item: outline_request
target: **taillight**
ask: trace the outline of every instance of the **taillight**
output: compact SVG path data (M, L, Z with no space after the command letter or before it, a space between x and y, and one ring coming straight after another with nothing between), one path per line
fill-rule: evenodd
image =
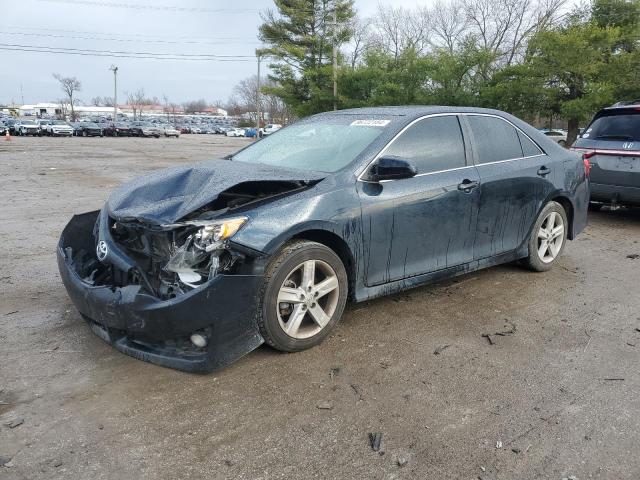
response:
M585 172L585 176L588 178L590 175L591 168L591 164L589 159L595 155L597 153L594 151L585 151L582 156Z

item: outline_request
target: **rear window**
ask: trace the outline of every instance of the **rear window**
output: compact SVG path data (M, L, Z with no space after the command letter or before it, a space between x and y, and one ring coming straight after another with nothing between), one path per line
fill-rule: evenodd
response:
M594 140L635 141L640 141L640 114L632 114L622 114L608 115L597 118L584 133L582 137Z

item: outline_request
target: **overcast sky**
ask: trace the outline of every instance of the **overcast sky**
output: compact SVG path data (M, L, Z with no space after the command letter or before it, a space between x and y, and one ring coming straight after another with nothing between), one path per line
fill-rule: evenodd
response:
M77 77L83 83L79 99L89 103L94 96L113 96L113 75L108 68L113 64L118 65L118 103L125 99L124 92L144 87L148 97L167 95L170 101L179 103L192 99L204 98L211 102L218 100L226 101L238 81L256 73L256 59L251 57L258 46L257 29L261 22L259 13L274 4L271 0L56 0L7 0L2 2L0 17L0 103L32 103L53 101L63 96L51 73ZM144 52L170 54L239 56L231 61L197 60L188 61L99 57L80 55L68 55L25 51L35 47L61 47L70 52L74 49L120 52ZM371 16L376 12L377 0L356 0L356 6L362 16ZM412 7L432 0L387 0L382 3Z

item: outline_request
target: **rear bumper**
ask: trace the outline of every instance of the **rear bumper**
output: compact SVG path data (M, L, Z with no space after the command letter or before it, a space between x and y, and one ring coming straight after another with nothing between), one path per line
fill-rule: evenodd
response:
M635 187L621 186L597 183L591 182L591 200L594 201L606 203L617 203L640 206L640 187Z
M74 216L63 232L58 247L57 258L60 275L71 300L95 333L123 353L148 362L189 372L208 372L224 367L258 347L263 341L256 324L255 317L256 298L262 277L246 275L219 275L200 287L170 300L161 300L145 292L141 285L130 285L122 287L103 285L95 286L80 278L74 265L74 251L95 244L92 231L99 212ZM196 348L188 339L195 331L208 337L208 345L204 348ZM108 246L117 249L117 244Z

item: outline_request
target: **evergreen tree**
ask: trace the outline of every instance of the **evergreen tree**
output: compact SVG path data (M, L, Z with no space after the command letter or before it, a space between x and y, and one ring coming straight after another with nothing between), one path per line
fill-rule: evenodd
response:
M264 89L280 97L299 117L331 109L333 105L332 62L332 53L334 38L338 46L348 41L351 35L350 24L355 15L353 0L274 0L276 10L269 10L262 15L263 23L259 30L259 37L267 46L265 53L274 61L270 66L273 72L271 76L277 86ZM333 24L334 12L337 19L337 25Z

